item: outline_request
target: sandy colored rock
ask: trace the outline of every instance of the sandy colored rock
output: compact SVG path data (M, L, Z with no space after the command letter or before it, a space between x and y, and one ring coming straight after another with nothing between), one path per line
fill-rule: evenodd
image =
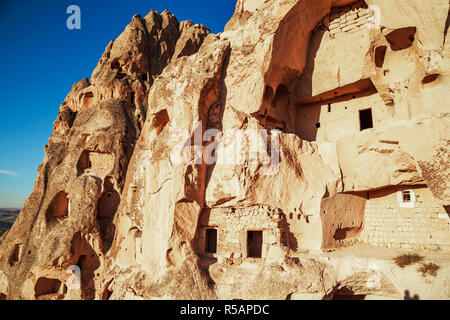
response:
M221 34L211 34L207 28L189 21L178 22L172 14L152 11L144 18L136 14L119 38L109 43L91 77L76 83L61 106L33 191L13 227L0 239L0 293L7 299L349 299L407 299L408 277L413 281L414 292L426 298L448 299L450 236L449 133L448 93L449 81L448 0L405 1L292 0L284 1L238 0L235 13ZM392 255L414 250L438 259L442 266L435 281L423 280L415 268L404 272L393 268ZM377 246L388 250L378 254Z

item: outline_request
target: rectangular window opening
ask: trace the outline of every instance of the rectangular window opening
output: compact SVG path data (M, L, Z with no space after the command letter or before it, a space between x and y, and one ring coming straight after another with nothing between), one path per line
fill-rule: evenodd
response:
M403 191L402 194L402 201L405 203L410 203L411 201L411 192L409 191Z
M206 229L205 240L205 252L208 253L216 253L217 251L217 229L210 228L212 229Z
M263 231L248 231L247 234L247 243L248 257L253 258L261 258L262 254L263 235Z
M360 131L362 131L368 129L373 128L373 124L372 109L368 109L364 110L360 110L359 113L360 127Z

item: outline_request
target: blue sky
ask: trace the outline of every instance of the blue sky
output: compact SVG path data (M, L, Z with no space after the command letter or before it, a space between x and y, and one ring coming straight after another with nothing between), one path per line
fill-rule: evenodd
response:
M225 23L231 18L235 7L235 0L212 1L208 0L187 1L171 0L68 0L0 0L0 153L0 208L21 207L32 190L37 173L37 169L44 157L43 147L52 133L53 123L58 114L58 109L74 83L85 77L89 78L109 41L116 38L130 21L134 14L145 16L151 9L161 12L166 8L177 17L179 21L188 19L206 25L214 34L223 31ZM67 7L73 4L81 7L81 30L67 30L66 21L69 16L66 12Z

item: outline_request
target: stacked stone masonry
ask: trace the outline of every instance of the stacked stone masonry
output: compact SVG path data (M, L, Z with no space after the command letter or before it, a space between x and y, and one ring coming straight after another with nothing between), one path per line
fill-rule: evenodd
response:
M330 15L324 18L316 27L315 31L324 30L329 30L330 36L334 36L340 33L351 32L356 32L362 29L367 28L371 25L374 20L374 14L363 1L359 1L349 6L332 8Z
M430 250L435 250L450 251L450 218L444 207L438 203L431 193L429 189L425 187L420 187L402 188L392 187L385 189L369 192L365 211L364 224L364 228L360 237L361 240L372 245L393 248L397 248L417 250L425 249ZM410 191L412 195L411 207L402 207L401 195L403 191Z
M281 246L284 241L281 223L284 219L284 215L279 209L263 206L256 206L248 208L215 208L210 210L208 221L202 221L200 226L198 248L202 255L209 254L204 252L206 230L212 228L217 229L217 252L211 256L223 262L230 259L238 263L247 257L247 231L262 231L263 238L261 258L269 258L275 255L281 250Z

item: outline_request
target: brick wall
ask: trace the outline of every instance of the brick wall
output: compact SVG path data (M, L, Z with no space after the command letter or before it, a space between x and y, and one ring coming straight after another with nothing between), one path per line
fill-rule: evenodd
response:
M372 245L395 248L416 249L422 249L450 251L450 220L449 215L444 208L433 196L428 188L424 187L400 188L393 187L386 189L370 192L366 205L364 220L364 228L360 236L361 240ZM401 206L401 192L405 190L411 190L415 199L409 208Z
M281 246L283 234L281 227L282 223L285 219L284 214L278 209L265 206L256 206L248 208L219 208L211 209L207 215L207 220L204 216L200 218L201 226L199 230L197 248L204 256L205 238L205 230L211 227L215 227L218 231L217 248L217 253L213 255L221 262L232 257L236 260L242 259L247 257L247 231L252 230L259 230L263 231L263 235L262 258L270 258L276 250L278 253Z
M332 37L340 33L351 32L355 32L368 27L370 23L373 19L373 15L367 6L363 1L358 1L353 4L349 6L342 7L336 8L332 8L330 15L324 18L316 27L315 31L324 30L329 30L330 34Z
M425 186L413 187L392 187L367 193L367 201L362 194L358 194L358 198L362 196L365 201L364 218L362 229L355 239L351 238L349 244L356 240L373 245L391 248L441 250L450 252L450 218L446 210L433 196L430 190ZM263 232L262 254L261 258L279 260L283 258L284 253L291 247L290 238L295 235L299 243L297 249L301 249L303 244L294 228L294 222L299 222L305 219L298 220L301 214L286 215L279 209L267 206L255 206L248 208L219 208L209 209L202 214L195 242L196 251L199 255L217 258L219 262L224 263L234 262L238 264L247 259L247 234L248 230ZM338 225L340 229L360 226L355 214L350 211L343 209L349 216L349 223L330 216L330 236L334 235L332 227ZM205 233L208 228L217 228L217 252L213 254L205 253ZM412 202L403 204L402 191L411 190ZM304 228L311 237L312 225L306 223ZM342 206L349 205L354 209L355 205L350 201L343 201ZM341 244L347 244L344 239ZM357 195L344 195L348 197Z

